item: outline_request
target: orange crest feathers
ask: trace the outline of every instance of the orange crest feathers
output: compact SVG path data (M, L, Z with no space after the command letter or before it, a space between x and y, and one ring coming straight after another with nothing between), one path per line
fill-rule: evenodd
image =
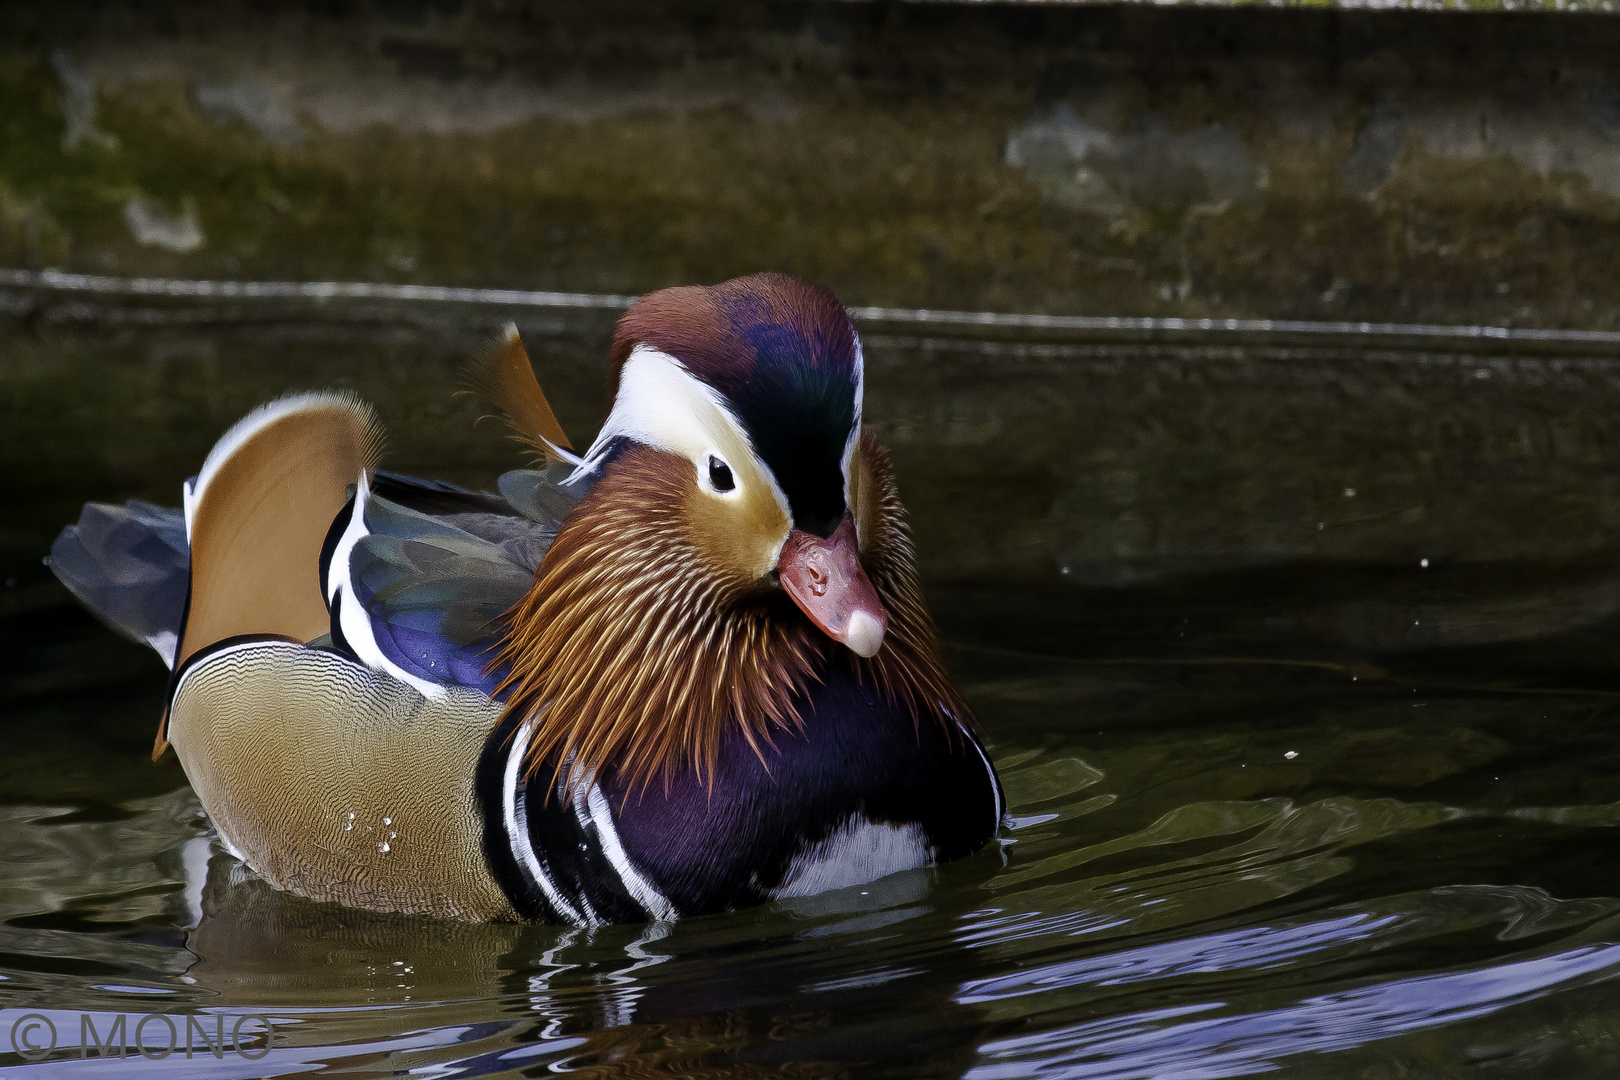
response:
M770 593L743 594L716 572L684 534L680 517L695 481L688 461L665 452L635 445L574 511L546 555L533 588L507 616L512 629L496 662L508 664L510 673L496 695L510 689L506 712L535 720L527 765L530 775L550 759L557 774L566 772L569 789L611 764L636 784L689 765L710 778L722 740L735 722L762 757L773 727L797 727L792 700L808 679L821 650L817 632L802 620L782 619Z

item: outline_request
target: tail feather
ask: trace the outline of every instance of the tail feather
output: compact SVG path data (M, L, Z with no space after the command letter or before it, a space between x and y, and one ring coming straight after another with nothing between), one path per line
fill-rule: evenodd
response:
M123 506L97 503L86 504L76 525L66 527L53 544L49 562L54 575L94 613L120 634L152 646L172 668L184 611L189 568L189 554L184 517L180 510L159 507L132 499Z
M501 409L519 440L541 452L549 462L579 463L571 452L572 445L539 385L515 324L508 324L502 339L491 348L488 354L471 363L467 369L467 377L473 388Z
M234 426L216 445L197 480L191 500L191 570L187 613L176 658L177 667L200 649L227 638L243 635L279 635L306 641L328 631L329 617L319 578L321 548L332 521L346 503L348 486L375 467L381 444L381 431L371 407L346 394L315 393L287 397L261 407Z
M228 430L215 445L195 482L187 482L185 517L191 555L188 592L170 688L173 695L186 660L214 643L238 636L279 636L308 642L329 631L330 619L320 580L323 544L334 519L347 503L349 486L374 470L382 444L382 431L370 406L347 394L314 393L289 396L260 407ZM167 749L168 710L166 706L154 742L154 761Z

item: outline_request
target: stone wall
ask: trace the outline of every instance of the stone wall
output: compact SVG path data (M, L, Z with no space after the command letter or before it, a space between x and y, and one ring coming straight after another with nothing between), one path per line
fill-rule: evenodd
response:
M833 285L849 303L1082 314L1259 317L1613 329L1620 259L1620 20L1593 14L823 4L464 4L445 2L262 8L248 3L12 7L0 16L0 264L109 274L253 279L318 277L626 293L774 267Z

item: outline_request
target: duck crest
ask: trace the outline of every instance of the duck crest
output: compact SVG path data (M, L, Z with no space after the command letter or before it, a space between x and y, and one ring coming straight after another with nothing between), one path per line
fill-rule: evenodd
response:
M972 714L946 676L913 567L910 539L885 452L868 433L858 456L865 494L873 501L865 562L892 620L882 651L866 660L834 645L778 591L706 572L700 552L681 536L680 517L692 470L683 458L641 446L630 446L571 516L544 559L533 589L506 615L510 631L493 666L510 672L494 696L505 697L506 719L532 719L535 725L525 764L529 777L548 767L568 791L611 768L630 790L689 768L711 783L719 749L731 731L739 729L768 771L775 734L804 731L800 711L807 689L831 663L850 663L858 680L921 722L932 717L954 741Z

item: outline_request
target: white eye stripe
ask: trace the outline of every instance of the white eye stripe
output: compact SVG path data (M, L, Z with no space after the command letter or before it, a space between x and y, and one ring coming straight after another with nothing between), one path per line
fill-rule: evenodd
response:
M686 370L675 357L646 345L636 345L625 363L612 410L570 481L596 468L613 440L625 438L688 458L696 469L700 485L715 494L728 496L741 493L743 484L734 453L722 452L719 444L730 443L748 457L769 486L784 515L791 518L786 498L769 467L757 457L750 438L719 393ZM732 473L735 486L732 492L717 492L708 482L708 457L718 457Z

